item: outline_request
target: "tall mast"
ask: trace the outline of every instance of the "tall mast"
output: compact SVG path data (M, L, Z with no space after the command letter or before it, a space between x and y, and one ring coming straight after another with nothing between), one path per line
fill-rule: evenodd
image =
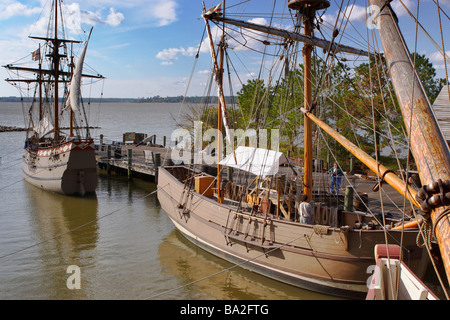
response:
M223 142L223 138L222 131L223 133L222 116L223 110L225 107L225 99L219 99L218 104L218 129L217 152L217 188L218 202L223 204L224 200L224 194L222 188L222 165L219 164L222 159ZM225 39L225 31L223 26L223 32L220 43L219 48L219 61L218 74L216 75L219 86L219 95L223 95L223 67ZM223 11L225 7L224 0L223 3Z
M47 69L43 69L42 66L43 54L41 45L39 45L38 53L39 63L38 68L26 67L18 66L10 64L4 66L6 69L21 72L29 72L37 74L37 77L33 79L26 78L6 79L5 80L11 83L23 82L24 83L38 83L39 95L39 121L44 118L43 102L43 82L46 81L44 75L49 77L48 81L53 82L54 86L55 86L53 106L54 114L54 134L55 140L58 140L60 135L59 120L59 83L66 83L71 81L66 78L72 79L73 70L69 71L60 70L60 64L61 58L68 57L64 54L60 54L59 50L61 44L70 43L83 43L80 41L58 38L58 12L62 8L57 4L62 0L54 0L50 9L50 13L54 15L54 23L50 22L49 27L54 29L54 35L49 34L45 37L29 36L29 38L44 41L48 44L52 51L45 56L50 59L50 67ZM90 74L83 74L80 76L84 77L98 79L105 79L102 75L98 74L94 75ZM73 56L72 58L72 70L73 68ZM73 127L73 123L71 120L71 127ZM70 117L73 118L73 113ZM71 129L71 136L73 132ZM60 77L65 77L61 79Z
M72 107L70 109L70 126L69 137L73 137L74 136L73 131L74 113ZM73 47L73 43L71 46L71 61L70 66L71 74L70 78L72 79L74 71L74 64Z
M429 213L440 249L447 277L450 281L450 218L449 214L450 194L450 151L436 121L429 101L418 76L410 59L410 53L400 32L395 15L389 4L382 0L371 0L372 5L381 8L381 12L374 18L379 32L391 78L399 103L411 143L410 147L415 159L423 187L418 193L422 202L422 210Z
M312 126L312 122L308 117L304 117L304 193L307 197L308 203L312 198ZM312 46L305 44L303 49L304 63L304 106L307 111L311 110L312 98L311 69L311 58ZM312 18L313 20L315 11L308 8L306 8L304 15L303 13L304 23L304 34L308 36L312 35L313 29Z
M314 19L316 10L324 9L330 6L328 1L306 0L292 0L288 2L288 7L293 10L298 10L297 18L299 23L301 18L304 23L304 35L309 38L312 37L314 28ZM311 201L312 197L312 174L313 170L312 151L312 121L306 115L304 118L304 194L308 196L307 201ZM307 111L311 111L312 101L311 63L312 45L305 43L303 48L304 64L304 107Z
M204 3L203 4L203 13L202 17L204 18L209 39L211 55L212 57L214 71L214 75L218 88L218 128L217 151L218 162L217 165L217 186L218 202L223 203L224 199L222 187L221 188L222 180L222 167L219 163L222 159L222 140L223 124L224 122L227 138L232 148L233 148L231 140L228 133L228 120L227 118L225 100L223 90L223 84L222 80L223 76L224 43L224 34L222 37L221 43L219 47L220 57L220 61L218 61L209 24L209 18L212 13L220 12L224 1L221 4L206 11Z
M219 99L218 104L218 129L217 152L217 162L218 160L217 169L217 184L218 202L223 204L224 200L224 196L222 188L222 165L220 165L220 161L222 160L223 146L222 147L223 141L223 137L222 133L223 131L222 118L223 108L225 108L224 99ZM223 88L223 69L224 51L224 36L223 34L219 47L219 54L220 52L219 61L219 74L217 75L219 84L221 88ZM223 89L221 90L221 94L223 94Z
M52 60L53 64L55 93L54 102L54 136L55 140L59 140L59 87L58 89L59 83L59 66L60 58L59 51L58 28L58 0L54 0L54 31L53 47Z
M42 68L41 50L41 46L39 43L39 70L38 77L39 95L39 120L40 122L43 118L43 110L42 91Z

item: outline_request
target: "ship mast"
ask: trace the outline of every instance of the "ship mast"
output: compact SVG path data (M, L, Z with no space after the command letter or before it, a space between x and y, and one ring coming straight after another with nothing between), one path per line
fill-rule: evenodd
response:
M61 66L61 59L68 56L60 53L60 47L66 43L77 44L82 43L81 41L62 39L58 37L58 24L63 22L58 20L58 11L61 11L61 0L54 0L49 11L54 15L54 22L49 24L49 27L54 29L54 35L49 34L45 37L29 36L29 38L48 42L51 51L46 56L50 61L50 69L42 69L42 48L39 44L38 55L39 64L37 68L17 66L10 64L3 66L7 69L16 71L27 72L38 74L35 79L4 79L8 82L13 83L38 83L39 95L39 122L44 118L43 84L44 80L44 76L50 77L50 81L54 86L54 99L53 103L54 117L54 137L55 141L59 140L60 135L59 112L59 84L70 82L72 77L73 70L69 71L60 70ZM82 77L98 79L104 79L103 75L97 74L98 75L82 74ZM70 128L71 126L70 136L73 136L73 119L74 115L71 108L71 120ZM73 56L72 58L72 70L73 68ZM49 107L53 107L50 103ZM51 77L54 78L52 82Z
M223 33L219 47L219 62L215 50L209 22L209 18L215 18L222 10L222 5L224 6L224 0L222 3L208 10L207 11L203 2L203 13L202 17L204 18L207 32L208 33L210 48L214 71L214 78L217 84L218 90L218 125L217 154L218 159L217 166L217 194L219 203L223 203L224 199L224 194L222 188L222 165L219 164L222 159L222 145L223 141L222 137L223 127L225 127L226 136L229 144L233 150L233 142L230 137L229 130L228 118L226 110L225 98L223 90L223 69L225 45L224 36L225 30L223 27ZM235 161L237 164L235 154L234 153Z
M40 122L43 118L43 108L42 89L42 81L43 83L42 75L42 71L41 73L42 67L42 60L40 56L41 54L41 47L39 43L39 66L38 78L39 94L39 120Z
M71 139L74 135L74 113L72 108L70 108L70 118L69 137L71 137ZM73 43L71 46L71 54L70 71L71 75L70 78L72 79L74 75L74 64L73 47Z
M55 30L54 34L53 47L52 59L54 72L55 83L54 84L55 88L54 107L54 136L55 140L59 140L59 80L59 66L61 57L59 53L59 49L60 43L58 39L58 4L57 6L59 0L55 0L54 4L55 8L54 16L54 26Z
M330 5L328 1L308 0L292 0L288 2L288 6L290 9L298 11L297 16L298 22L303 19L304 27L304 35L309 38L313 35L315 11L327 8ZM312 120L306 116L304 118L304 194L307 195L307 202L311 201L312 197L312 175L313 171L312 150ZM304 64L304 108L308 111L310 111L312 106L312 93L311 70L311 63L312 45L305 43L303 48Z
M388 3L382 0L371 0L372 6L378 6L381 10L374 20L377 25L395 92L398 99L407 131L410 137L411 144L410 148L414 156L423 187L418 193L422 211L429 213L440 249L447 277L450 281L450 217L449 213L450 195L450 151L434 116L430 102L424 90L417 73L411 61L409 51L398 27L395 14Z

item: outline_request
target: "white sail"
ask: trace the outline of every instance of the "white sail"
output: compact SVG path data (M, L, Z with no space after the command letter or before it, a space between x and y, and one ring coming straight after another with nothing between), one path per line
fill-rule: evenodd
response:
M39 138L41 138L45 136L47 134L51 132L55 128L45 116L38 124L34 129L34 131L38 134Z
M86 53L89 40L89 38L86 42L77 64L74 71L70 86L70 91L69 98L68 102L73 112L77 112L80 108L79 108L81 101L81 81L84 61Z

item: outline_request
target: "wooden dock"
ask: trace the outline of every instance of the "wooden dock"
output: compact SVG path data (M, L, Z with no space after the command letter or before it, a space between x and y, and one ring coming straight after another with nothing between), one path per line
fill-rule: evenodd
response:
M159 166L164 165L173 165L171 157L172 149L161 145L155 144L155 139L150 143L126 143L114 141L104 144L101 138L100 144L96 144L96 159L98 168L106 171L108 175L113 174L128 176L130 180L134 177L148 179L157 182L157 175ZM367 197L364 201L369 206L370 210L378 211L381 206L379 193L372 190L376 182L374 176L373 179L352 176L343 179L341 187L341 200L344 201L344 197L349 181L352 181L352 185L356 186L356 189ZM389 195L390 201L383 200L386 210L394 216L398 216L399 207L403 207L403 197L388 185L383 185L384 193ZM325 172L315 172L316 187L323 190L329 190L330 176ZM290 168L286 167L280 167L280 173L284 174L288 176L292 173ZM202 166L205 171L215 176L215 167L206 166ZM235 180L228 175L234 175L228 170L225 170L222 177L227 180Z
M171 149L158 145L147 145L125 144L114 142L110 144L102 144L96 145L96 159L98 168L101 169L106 170L108 174L113 174L127 175L131 179L136 176L153 179L157 182L157 171L159 166L163 164L167 164L171 163L170 157L171 155Z

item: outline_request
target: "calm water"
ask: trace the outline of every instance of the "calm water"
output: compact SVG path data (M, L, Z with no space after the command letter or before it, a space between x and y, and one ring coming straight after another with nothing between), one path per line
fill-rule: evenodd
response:
M21 159L23 152L24 132L0 133L0 299L330 299L331 297L302 290L270 280L240 268L236 268L208 277L232 266L192 245L180 235L159 205L155 191L155 183L134 179L131 183L120 177L108 178L101 173L96 196L87 198L67 197L46 192L30 185L22 180ZM162 135L169 137L175 126L173 116L177 117L180 108L179 104L101 104L92 106L90 111L91 125L102 127L93 131L94 138L103 133L106 139L121 140L124 132L131 131L157 135L157 142L162 144ZM24 127L21 103L0 103L0 125ZM70 290L67 286L69 275L67 268L73 265L79 267L82 288ZM203 278L208 278L194 284L190 283Z

